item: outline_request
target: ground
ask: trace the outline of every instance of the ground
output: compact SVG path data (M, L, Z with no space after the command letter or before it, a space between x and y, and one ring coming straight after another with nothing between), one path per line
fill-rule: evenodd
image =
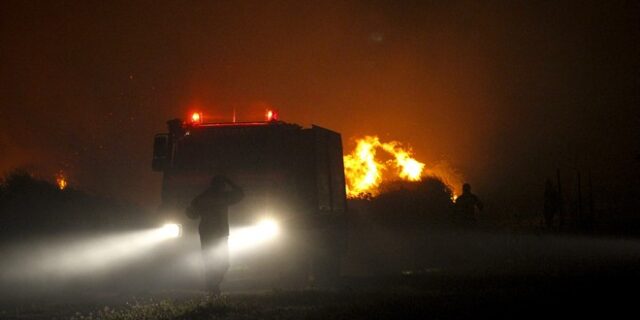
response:
M312 285L284 288L276 282L248 282L228 275L222 296L212 297L197 289L201 283L193 266L180 268L168 263L165 258L174 258L170 253L182 247L163 246L161 252L169 253L169 257L143 258L140 266L130 265L109 276L86 282L35 278L32 282L0 286L0 319L397 319L537 318L617 318L637 306L634 293L640 285L640 243L636 237L619 237L537 233L454 232L433 230L412 234L405 228L403 233L374 228L369 236L353 234L352 244L342 265L343 274L336 284L322 288Z
M90 293L78 294L75 299L43 297L39 299L24 300L20 303L4 304L0 315L2 319L282 319L403 319L411 318L444 319L486 318L545 318L563 315L572 317L614 317L633 307L631 289L635 289L640 282L637 272L628 268L605 270L596 273L537 276L531 275L509 276L468 276L437 274L427 274L343 279L341 286L331 289L271 290L256 292L231 292L215 298L198 291L167 291L151 293L126 294Z

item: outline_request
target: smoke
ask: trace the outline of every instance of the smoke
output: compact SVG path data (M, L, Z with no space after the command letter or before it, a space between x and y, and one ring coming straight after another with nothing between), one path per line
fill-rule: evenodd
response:
M66 279L98 274L117 269L154 253L162 243L176 237L166 232L165 227L156 229L98 236L67 236L63 238L42 240L27 244L20 244L4 249L3 258L3 280L48 279Z
M451 166L447 161L441 161L434 164L428 166L425 170L425 175L434 177L440 180L452 190L455 196L462 194L462 186L464 182L464 178L462 174L457 170Z
M40 289L69 288L88 283L99 287L112 286L117 290L142 289L173 287L201 288L203 283L203 264L199 240L194 230L187 230L183 235L176 225L166 225L159 228L144 230L105 234L68 234L64 236L53 236L3 244L0 251L3 258L0 262L0 282L7 290L18 289ZM243 269L248 260L253 261L258 252L268 252L278 245L277 239L280 233L278 223L273 220L264 220L254 225L231 228L228 244L232 269ZM220 250L219 245L211 250Z
M230 120L235 108L240 119L262 119L264 107L254 108L256 101L265 101L278 108L282 120L306 125L314 123L342 133L344 137L357 137L375 128L377 134L411 142L424 163L446 159L474 183L505 185L506 191L530 193L540 178L554 171L558 165L593 167L594 178L603 182L629 180L630 164L637 176L636 152L624 152L637 145L637 91L638 22L632 2L606 5L595 2L577 6L569 2L509 3L355 2L334 3L285 1L277 4L251 1L242 4L218 2L186 6L172 2L151 6L141 3L113 4L97 7L90 4L66 5L15 1L2 3L0 39L6 50L0 50L3 67L0 73L0 170L5 171L17 166L36 165L48 177L63 168L73 184L86 190L150 204L157 200L159 179L149 168L152 135L163 130L166 120L183 116L195 102L217 119ZM624 187L616 187L612 194L620 193ZM510 187L515 180L521 188Z

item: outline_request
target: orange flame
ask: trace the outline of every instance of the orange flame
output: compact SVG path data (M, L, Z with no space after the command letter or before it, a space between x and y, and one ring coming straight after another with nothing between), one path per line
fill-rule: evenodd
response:
M343 158L344 162L347 194L348 198L360 198L368 196L375 196L380 192L379 188L385 177L389 177L389 168L395 168L395 178L408 181L421 181L423 177L428 176L436 177L443 181L453 192L453 199L458 195L462 179L458 173L445 164L440 164L426 169L425 164L413 158L411 150L404 148L398 141L383 142L376 136L367 136L356 140L357 144L354 150ZM391 156L391 160L383 161L377 160L376 155L378 150L382 150Z
M411 157L411 153L402 149L397 142L393 141L389 143L382 143L381 146L384 150L391 154L395 157L395 164L400 170L399 177L405 180L414 181L420 181L422 177L422 172L426 164L420 162L416 160Z
M56 176L56 183L58 187L60 190L64 190L68 185L67 179L66 178L62 172L59 172Z
M399 142L393 141L386 143L381 142L377 136L366 136L357 140L357 145L355 149L351 154L344 156L345 175L347 183L346 187L348 197L353 198L361 197L368 194L375 196L378 192L378 188L383 179L383 171L388 170L388 163L397 169L397 174L400 179L411 181L420 181L425 164L418 161L411 157L411 152L402 148ZM376 161L376 153L379 148L393 156L393 159L385 162Z
M383 164L376 162L375 158L376 150L380 145L379 139L376 137L367 136L362 139L358 139L356 149L350 154L343 157L345 172L347 196L351 198L359 197L376 189L382 181L382 176L380 171L385 168Z

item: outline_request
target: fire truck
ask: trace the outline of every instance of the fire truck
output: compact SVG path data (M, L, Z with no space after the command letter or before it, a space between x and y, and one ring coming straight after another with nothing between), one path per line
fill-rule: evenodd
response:
M268 111L265 121L213 123L204 122L202 113L193 113L186 121L175 119L167 122L168 132L155 135L152 165L153 170L162 173L161 210L166 218L182 224L185 233L196 233L197 221L189 220L184 213L186 208L196 196L207 188L211 177L218 175L224 175L244 189L245 197L241 202L230 207L229 218L232 239L236 230L267 217L278 224L280 238L277 245L255 250L242 262L232 256L232 267L228 276L233 277L234 270L241 269L245 274L262 275L269 274L284 279L322 282L334 280L339 274L340 260L346 246L346 196L341 137L339 133L314 125L308 128L278 120L276 112Z

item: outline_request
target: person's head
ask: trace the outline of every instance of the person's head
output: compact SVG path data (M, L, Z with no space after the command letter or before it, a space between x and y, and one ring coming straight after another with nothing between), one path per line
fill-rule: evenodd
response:
M464 183L462 187L463 191L463 193L470 193L471 191L471 187L469 183Z
M215 176L211 179L209 188L215 191L220 191L224 190L225 186L225 177L221 175L216 175L218 176Z

